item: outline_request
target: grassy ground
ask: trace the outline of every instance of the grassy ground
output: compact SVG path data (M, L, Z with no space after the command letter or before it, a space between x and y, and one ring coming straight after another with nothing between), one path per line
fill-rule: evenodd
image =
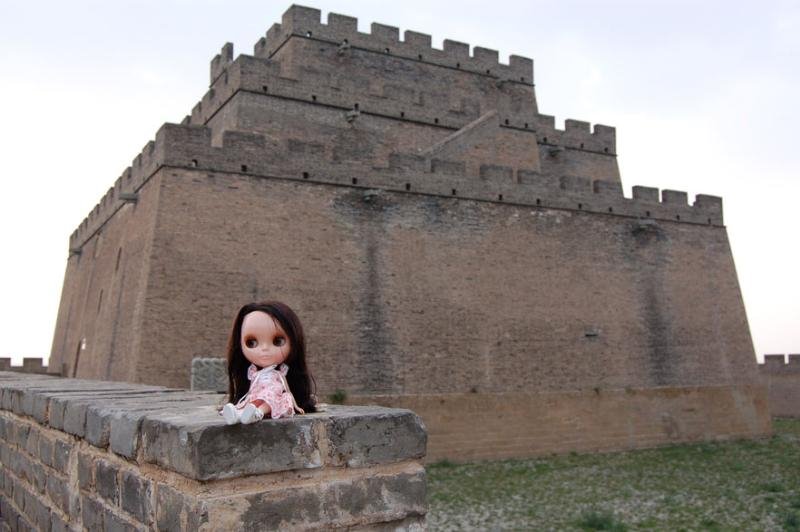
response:
M598 455L567 455L525 460L513 460L455 465L443 461L428 467L429 512L428 525L431 530L777 530L800 531L800 420L775 420L775 436L765 440L683 445L647 450Z

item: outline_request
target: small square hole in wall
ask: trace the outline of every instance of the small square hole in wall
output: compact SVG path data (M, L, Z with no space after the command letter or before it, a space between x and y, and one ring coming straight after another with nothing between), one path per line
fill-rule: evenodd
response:
M486 72L486 74L491 74L491 70L489 69L487 69Z
M680 221L680 215L676 215L676 220Z
M537 198L536 200L536 204L537 206L541 205L541 199Z
M609 213L613 213L613 208L611 207L609 207L608 210Z
M543 137L543 143L547 144L546 143L548 142L547 137Z
M352 178L352 184L358 184L358 179L356 178Z
M525 82L525 78L524 77L520 77L520 81L523 82Z
M498 196L498 200L501 201L503 201L503 194L499 194Z
M650 217L651 215L650 211L646 211L646 217Z
M422 61L423 59L423 55L421 54L418 55L418 60Z
M434 123L437 124L439 123L439 119L438 118L434 118Z
M712 219L710 218L708 218L708 224L711 224L712 223Z
M604 152L607 153L609 152L607 151L609 151L607 147L604 147Z
M303 179L308 179L309 177L309 173L307 172L302 172L302 175Z
M583 206L582 203L579 203L578 205L578 209L581 210Z
M405 185L405 189L406 191L410 191L411 187L410 183L406 183Z
M267 85L263 85L262 87L262 91L265 93L269 92L268 91L268 87Z
M528 123L524 123L524 127L526 130L529 126Z
M385 48L385 50L384 50L386 54L390 54L390 50L389 48Z
M312 33L311 31L307 31L306 33L306 37L312 37Z
M243 172L247 172L248 170L248 169L247 165L243 165L245 164L241 165L241 171Z
M504 121L505 125L509 125L509 119L505 119Z
M354 103L354 110L359 110L359 103Z
M193 167L197 167L198 165L198 160L196 159L192 159L191 162L191 166Z
M456 189L452 189L451 193L453 196L457 195L457 191Z
M405 117L405 112L401 111L400 113L400 117L403 118Z
M317 97L316 95L312 95L312 101L316 102L317 101Z
M581 143L580 146L581 149L585 148L584 147L584 143Z
M460 69L461 67L461 63L459 62L456 63L456 68Z

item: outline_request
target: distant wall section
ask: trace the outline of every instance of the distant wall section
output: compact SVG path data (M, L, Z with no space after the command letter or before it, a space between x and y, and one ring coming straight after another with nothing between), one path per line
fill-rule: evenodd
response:
M782 354L772 354L764 356L764 363L759 364L759 374L768 391L770 410L773 417L785 417L800 418L800 354L790 354L786 357Z

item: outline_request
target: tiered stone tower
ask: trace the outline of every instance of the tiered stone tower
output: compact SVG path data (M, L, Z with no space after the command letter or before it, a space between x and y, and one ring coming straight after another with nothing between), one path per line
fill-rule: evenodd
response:
M323 24L318 10L293 5L255 46L254 54L235 57L230 43L211 61L211 88L181 124L165 124L73 234L50 366L72 376L187 386L193 356L222 356L235 309L248 300L282 299L295 308L308 328L310 360L322 395L344 389L350 401L409 406L420 412L430 431L429 457L463 458L524 455L566 449L613 449L676 441L764 434L771 427L718 197L698 195L690 206L685 192L633 187L633 198L623 197L613 128L569 119L562 131L537 108L531 60L512 55L508 65L499 62L497 51L446 40L442 50L432 47L431 36L373 23L370 34L358 32L356 19L331 13Z

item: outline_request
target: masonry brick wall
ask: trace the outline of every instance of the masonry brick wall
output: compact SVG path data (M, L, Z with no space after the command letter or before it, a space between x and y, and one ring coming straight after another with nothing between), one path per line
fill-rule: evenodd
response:
M785 417L800 418L800 354L790 354L786 357L781 355L765 355L764 363L759 364L759 375L768 392L771 415L778 417Z
M332 14L324 24L317 10L293 6L256 46L254 54L235 57L230 44L211 63L211 88L181 125L165 124L73 236L50 366L69 375L187 387L192 358L223 355L232 318L242 303L262 299L282 299L298 311L308 331L310 362L322 396L341 389L354 397L391 396L400 404L418 395L483 394L497 402L506 394L615 392L628 389L728 389L760 402L755 357L724 221L721 198L698 194L691 204L685 192L634 186L632 199L624 197L617 167L614 128L568 119L562 131L536 107L531 60L513 56L505 66L494 51L447 41L442 50L431 48L429 36L377 25L367 34L358 32L350 18ZM756 434L770 430L766 411L755 407L758 423L742 408L731 412L731 422ZM641 407L655 418L674 395L665 394ZM125 269L116 266L120 248L129 262ZM432 409L423 408L433 430L438 431Z
M0 372L0 527L4 530L209 530L314 529L337 527L420 530L424 528L425 502L425 473L420 461L425 453L425 431L418 418L410 411L372 407L329 407L325 412L246 426L226 426L216 411L221 395L115 382L90 381Z

